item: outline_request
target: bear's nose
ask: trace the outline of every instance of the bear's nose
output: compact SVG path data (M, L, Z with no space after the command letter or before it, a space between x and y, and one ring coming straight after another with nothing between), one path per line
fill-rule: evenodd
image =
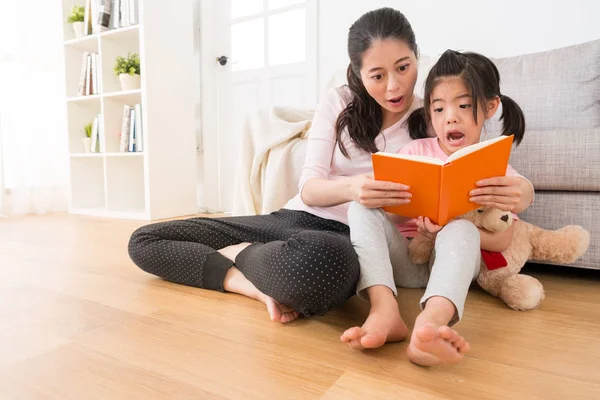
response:
M501 219L503 222L507 222L508 220L508 215L503 215L501 218Z

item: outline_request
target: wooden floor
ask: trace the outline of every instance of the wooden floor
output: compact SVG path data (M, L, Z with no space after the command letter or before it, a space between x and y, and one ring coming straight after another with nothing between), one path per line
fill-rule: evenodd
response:
M262 304L236 295L211 292L164 282L137 269L128 258L126 246L130 233L143 222L108 220L58 214L0 220L0 399L318 399L600 399L600 274L596 271L534 269L533 273L544 283L548 297L539 310L516 313L479 289L473 289L467 302L465 318L456 328L471 341L472 349L462 364L428 369L411 364L405 355L406 343L391 344L375 351L357 352L338 341L344 328L363 322L369 307L353 297L345 306L321 318L299 320L286 326L270 322ZM401 290L399 300L403 314L411 323L418 311L417 302L423 290Z

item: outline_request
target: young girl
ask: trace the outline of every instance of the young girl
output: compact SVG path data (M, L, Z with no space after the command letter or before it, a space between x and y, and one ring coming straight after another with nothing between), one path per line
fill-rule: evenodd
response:
M420 303L422 311L416 320L407 354L413 362L422 365L459 362L468 350L469 344L450 327L461 319L468 288L479 272L480 260L480 248L493 251L504 251L510 243L514 226L505 232L493 234L477 228L470 222L463 220L452 221L442 228L421 217L416 220L401 219L387 214L381 209L369 209L355 202L350 205L348 216L352 242L359 258L361 275L357 289L358 295L371 300L371 313L363 326L348 329L340 338L354 348L379 347L387 341L403 340L407 331L394 298L396 287L427 287ZM518 105L511 99L500 94L498 70L490 60L480 54L459 52L448 50L440 58L426 79L424 106L412 114L408 121L411 138L418 139L403 147L399 153L429 156L444 161L457 150L480 141L484 121L492 117L502 103L503 135L514 135L515 143L521 142L525 128L524 116ZM494 194L480 203L516 212L526 209L519 192L512 184L523 178L509 166L505 177L497 177L480 183L500 185ZM420 234L435 241L435 253L428 265L413 265L408 255L408 239ZM435 131L436 137L427 137L431 130ZM480 189L475 189L471 195L476 195Z

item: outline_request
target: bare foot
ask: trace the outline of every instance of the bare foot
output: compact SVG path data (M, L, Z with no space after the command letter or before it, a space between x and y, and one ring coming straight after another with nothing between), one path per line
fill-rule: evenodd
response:
M369 292L372 304L370 314L362 327L352 327L345 331L340 338L344 342L354 349L377 348L382 346L388 342L396 342L405 339L408 333L408 329L401 317L396 300L391 291L386 287L384 287L388 294L375 299L372 292Z
M229 292L237 293L263 302L267 307L270 319L277 322L286 323L294 320L299 317L299 313L289 307L281 304L272 298L259 291L236 267L232 266L226 274L224 282L224 289ZM251 243L242 243L237 245L229 246L218 251L233 261L239 253Z
M434 323L427 322L415 326L407 352L409 359L416 364L424 366L431 366L439 364L454 364L460 362L469 349L469 345L467 341L454 330L447 326L436 326Z
M264 298L264 303L266 304L269 315L271 320L275 322L287 323L296 319L299 317L299 313L287 306L281 304L274 300L274 299L263 294Z

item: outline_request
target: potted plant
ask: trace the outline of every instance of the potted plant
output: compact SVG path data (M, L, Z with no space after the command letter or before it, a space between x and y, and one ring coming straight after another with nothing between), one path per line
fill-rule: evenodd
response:
M83 36L84 20L85 8L82 6L78 6L73 6L69 15L67 19L67 22L72 24L75 34L75 38L79 38Z
M140 64L139 55L136 53L128 53L126 57L117 56L114 70L115 74L118 76L121 84L122 91L139 89L141 81L140 74Z
M82 139L84 148L84 152L88 153L89 151L90 153L91 145L92 125L92 121L84 126L84 132L86 136Z

